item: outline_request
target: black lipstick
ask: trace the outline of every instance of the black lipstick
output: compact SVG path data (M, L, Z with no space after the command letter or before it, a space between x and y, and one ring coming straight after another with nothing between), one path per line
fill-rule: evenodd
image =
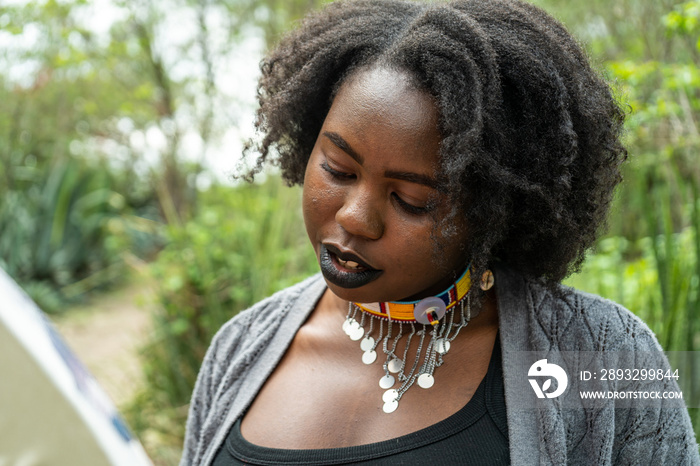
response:
M321 271L325 279L331 283L340 287L350 289L358 288L367 284L378 278L384 272L381 270L374 269L353 254L341 254L339 250L332 246L322 244L320 250L320 265ZM348 271L340 270L338 259L355 262L362 267L355 271Z

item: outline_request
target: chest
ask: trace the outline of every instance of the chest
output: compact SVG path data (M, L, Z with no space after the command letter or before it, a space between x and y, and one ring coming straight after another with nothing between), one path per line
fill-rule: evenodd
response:
M497 330L495 327L466 332L453 342L452 349L444 357L442 366L434 370L435 385L428 389L421 388L415 383L403 393L397 410L388 414L382 410L382 396L386 390L379 385L379 381L386 373L383 364L385 360L381 352L373 364L365 364L362 360L362 351L357 342L350 341L339 329L330 335L310 323L301 328L282 360L260 391L243 419L241 430L244 438L253 444L276 448L299 449L331 448L368 444L399 437L422 429L449 417L467 404L486 374ZM414 338L412 345L418 346L419 338ZM408 354L413 353L414 348L409 347ZM399 346L396 351L406 350Z

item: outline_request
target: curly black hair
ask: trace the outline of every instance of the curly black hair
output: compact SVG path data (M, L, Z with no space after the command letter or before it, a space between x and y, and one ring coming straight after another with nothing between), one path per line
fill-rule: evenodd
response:
M579 267L605 221L615 186L621 181L620 166L628 155L620 140L625 115L606 82L593 70L583 50L561 24L538 7L516 0L464 0L430 4L399 0L336 1L306 18L298 29L283 39L262 63L256 126L263 137L253 148L259 152L256 166L247 174L251 178L268 160L278 164L288 184L302 184L306 165L336 91L348 76L367 67L381 65L408 72L420 87L433 95L439 112L442 141L440 153L442 188L457 204L459 214L467 217L472 270L478 273L497 260L516 268L526 276L554 284Z

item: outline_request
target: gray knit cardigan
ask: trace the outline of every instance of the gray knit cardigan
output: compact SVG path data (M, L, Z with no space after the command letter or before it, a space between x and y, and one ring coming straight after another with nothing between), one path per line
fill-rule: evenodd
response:
M497 289L500 334L511 461L513 465L609 465L613 464L700 465L700 457L687 410L657 408L632 410L616 409L612 401L602 409L578 411L573 414L553 403L540 410L522 410L514 406L522 383L523 365L508 356L524 351L640 351L661 350L654 336L642 321L621 306L596 296L562 287L557 294L503 267L495 269ZM181 466L210 464L235 420L242 416L280 360L297 332L327 287L319 274L263 300L226 323L215 337L204 359L191 401Z

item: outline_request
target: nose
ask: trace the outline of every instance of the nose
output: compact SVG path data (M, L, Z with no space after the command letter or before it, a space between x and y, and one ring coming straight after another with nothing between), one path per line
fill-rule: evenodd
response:
M378 239L384 234L384 223L381 208L377 196L370 191L357 187L346 194L344 202L342 206L336 213L335 218L337 223L346 231L352 235L374 240Z

